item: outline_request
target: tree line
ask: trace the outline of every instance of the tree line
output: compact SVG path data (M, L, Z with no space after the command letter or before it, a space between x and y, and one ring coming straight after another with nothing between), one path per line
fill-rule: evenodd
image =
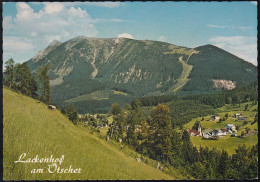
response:
M113 122L107 134L110 137L118 141L121 140L138 152L160 162L165 165L171 165L178 169L186 171L187 174L197 179L248 179L257 177L257 170L258 166L257 159L257 145L250 148L243 146L238 147L235 154L229 156L226 151L220 151L214 148L210 150L206 147L197 149L192 143L190 139L190 135L185 129L180 132L172 128L172 120L170 110L168 106L163 104L159 104L152 109L148 117L145 117L141 108L141 103L139 100L135 100L131 106L127 103L123 110L118 103L114 103L111 107L111 113L113 116Z
M46 104L50 104L51 102L50 85L50 79L48 75L49 69L50 69L50 65L39 66L36 71L36 75L34 76L31 72L27 62L21 63L23 64L17 63L15 64L14 60L12 58L5 62L5 70L3 74L3 85L13 90L36 99L38 99Z
M33 98L41 101L46 104L51 104L51 99L50 78L49 76L50 64L46 65L40 66L36 69L36 74L34 75L32 74L28 65L27 62L20 64L19 63L15 64L14 60L12 58L5 62L5 65L6 63L5 70L3 76L3 84L10 89L16 91ZM74 107L73 105L66 105L68 106L64 106L61 110L62 115L63 114L76 125L78 119L78 115L77 111Z
M193 100L199 103L203 103L204 104L213 106L215 108L221 107L225 105L226 104L238 104L240 105L242 103L252 101L256 104L257 101L258 103L258 82L256 81L253 83L248 85L241 88L237 88L233 90L227 91L223 91L218 93L212 94L207 94L197 95L187 96L182 99L187 100Z
M217 92L219 93L207 94L202 94L186 96L181 98L179 98L175 95L150 96L139 98L138 98L140 101L142 106L155 106L159 104L160 103L165 103L173 101L178 101L179 99L196 101L196 103L198 103L212 106L214 108L222 107L226 104L239 104L250 101L254 101L256 103L258 100L258 82L256 81L246 86L240 88L236 88L232 90Z

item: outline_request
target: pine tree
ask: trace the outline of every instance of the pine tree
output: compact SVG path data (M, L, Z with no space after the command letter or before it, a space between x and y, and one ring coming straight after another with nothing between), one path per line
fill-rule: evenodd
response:
M4 72L4 80L3 84L9 87L10 88L14 87L13 86L14 76L14 63L15 63L13 59L12 58L5 62L6 66L4 67L6 68Z
M249 161L248 174L248 178L250 179L255 178L257 177L258 167L258 145L254 145L256 146L252 146L248 154Z
M136 147L137 143L137 134L135 132L135 126L137 123L137 118L136 118L133 110L131 110L127 117L127 123L128 127L126 141L127 139L128 144L133 146Z
M116 102L117 103L112 104L111 108L111 112L113 115L114 116L121 113L122 111L120 104Z
M136 120L136 124L141 124L142 122L143 120L144 122L144 117L141 107L141 103L139 99L136 99L132 104L132 106L133 114Z
M140 125L144 126L145 125L144 116L142 112L141 105L139 98L132 103L132 109L130 109L130 112L127 117L127 123L129 127L127 132L127 136L126 139L130 145L134 146L134 148L136 148L138 143L137 139L138 137L137 133L135 133L136 125ZM140 134L140 138L141 137L144 135Z
M111 107L111 112L113 115L113 122L108 132L108 136L109 134L112 139L112 137L115 138L117 140L119 138L123 139L123 134L126 123L126 119L119 103L113 103Z
M36 71L37 75L40 85L40 98L45 104L49 104L51 99L50 88L50 79L48 75L49 69L50 69L50 65L44 65L46 66L42 66L38 67Z
M182 153L181 154L184 161L184 162L188 163L192 163L193 159L193 155L192 150L193 152L193 147L191 141L190 142L190 137L189 133L185 130L183 130L182 137L182 144L181 149Z
M227 179L228 177L230 160L228 155L226 151L222 150L222 151L218 165L218 172L222 178L223 179Z
M37 90L37 84L34 77L32 75L31 80L31 87L30 85L31 89L31 97L33 98L37 98L38 97Z
M35 81L33 76L30 71L28 64L25 62L22 64L17 64L17 66L15 66L15 86L16 90L18 90L23 94L30 96L34 98L36 98L37 94L37 90L36 81Z
M74 123L72 124L77 124L78 115L77 111L74 107L73 105L67 105L62 111L66 116L67 114L68 119L72 121Z
M232 176L236 179L243 179L248 178L248 166L249 162L247 157L248 151L245 145L241 146L238 146L238 149L237 149L235 154L232 155L231 164L232 164L231 168L238 172L236 172L236 176Z
M171 139L172 143L172 149L174 157L174 160L180 160L181 146L181 136L177 131L173 130L172 135L172 141Z
M131 110L131 105L127 102L126 101L124 108L126 110Z
M159 106L153 108L151 112L151 117L148 140L150 156L153 158L158 160L162 162L171 161L173 156L172 149L172 141L171 143L172 136L172 132L171 117L168 115L170 114L169 107L165 105L161 104L157 105Z

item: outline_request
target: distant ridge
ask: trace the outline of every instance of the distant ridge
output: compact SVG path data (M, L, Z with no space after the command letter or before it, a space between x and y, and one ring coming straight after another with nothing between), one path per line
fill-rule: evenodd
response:
M102 101L93 99L73 102L80 112L88 112L93 111L100 112L104 112L108 111L111 103L118 101L122 106L126 101L131 102L134 98L151 95L177 94L178 96L182 96L206 93L214 93L228 88L226 83L234 84L234 88L244 86L257 80L257 67L236 56L233 55L224 50L212 45L206 45L193 48L182 47L164 42L147 40L138 40L123 38L91 38L79 36L62 43L57 41L52 42L48 47L40 51L31 59L27 62L33 73L39 65L51 64L51 68L50 72L52 99L54 103L60 106L64 105L66 101L84 95L93 93L97 91L112 90L116 90L125 93L125 95L108 94L110 98ZM225 83L215 88L215 82Z

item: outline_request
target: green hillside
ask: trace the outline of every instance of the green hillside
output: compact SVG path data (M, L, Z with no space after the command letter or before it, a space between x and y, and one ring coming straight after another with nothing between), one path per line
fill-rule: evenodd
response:
M3 91L3 114L4 118L3 123L3 176L4 180L56 180L61 179L65 180L82 179L80 180L89 179L177 179L141 162L139 164L134 158L127 156L124 152L119 150L113 145L89 133L86 128L79 126L75 126L61 114L59 110L49 110L43 103L39 103L35 100L4 88ZM46 158L52 156L56 159L64 155L64 161L59 167L68 169L71 164L73 169L81 168L81 173L75 174L48 173L48 163L14 163L23 152L27 154L24 160L38 156L40 158ZM44 168L43 174L32 174L31 170Z
M196 51L199 51L199 53L191 55L187 63L192 66L193 66L188 78L191 79L185 85L182 89L180 95L184 96L189 95L209 93L214 93L219 89L214 88L213 80L228 80L234 82L236 86L236 88L241 87L247 85L256 81L257 75L257 70L256 66L241 59L231 54L224 50L212 45L206 45L195 48Z

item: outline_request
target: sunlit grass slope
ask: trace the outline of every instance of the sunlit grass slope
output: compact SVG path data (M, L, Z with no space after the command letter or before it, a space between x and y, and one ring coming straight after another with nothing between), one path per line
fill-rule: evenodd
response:
M38 103L33 99L16 93L4 88L3 91L3 151L3 176L5 180L26 180L69 179L174 179L174 178L154 168L143 163L139 163L133 158L127 156L119 150L105 141L87 132L85 128L81 127L75 126L57 110L53 111L47 109L43 103ZM25 152L28 155L23 159L33 158L37 155L41 158L50 157L52 154L54 158L59 158L63 155L65 156L64 161L59 167L68 169L71 164L73 168L81 168L81 173L77 174L66 174L48 173L48 166L51 163L13 163L20 158L18 157ZM44 169L42 174L32 174L31 169Z
M247 148L257 144L258 140L258 139L257 135L255 135L249 136L244 138L230 137L230 135L225 136L227 137L220 137L219 140L202 140L201 137L191 137L191 140L194 146L195 145L199 150L200 146L206 148L204 147L209 147L207 148L211 149L215 148L222 151L224 149L230 156L235 153L235 152L239 145L242 146L242 145L246 145Z

